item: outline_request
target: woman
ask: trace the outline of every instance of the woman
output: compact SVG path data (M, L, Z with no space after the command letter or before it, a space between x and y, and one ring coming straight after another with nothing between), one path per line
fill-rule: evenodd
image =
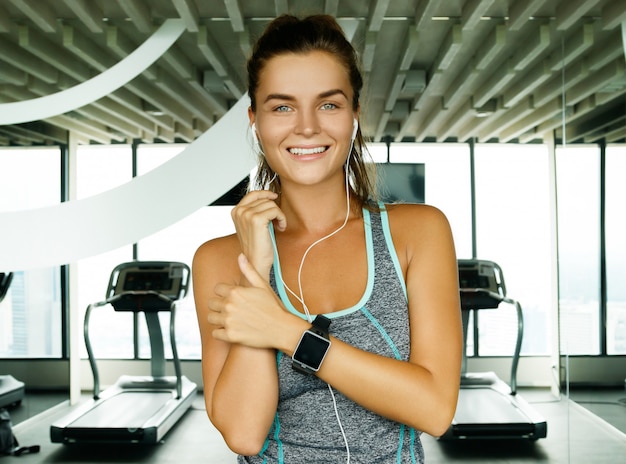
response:
M319 15L301 19L285 15L271 22L255 47L248 64L251 132L261 157L257 190L250 191L232 211L237 234L209 241L199 248L193 262L194 290L201 334L204 391L207 413L231 449L239 454L239 463L371 462L424 462L419 432L440 436L451 423L458 394L461 352L461 331L456 262L450 228L442 212L428 205L385 205L372 203L372 182L363 160L363 139L358 126L362 78L357 66L356 53L333 18Z

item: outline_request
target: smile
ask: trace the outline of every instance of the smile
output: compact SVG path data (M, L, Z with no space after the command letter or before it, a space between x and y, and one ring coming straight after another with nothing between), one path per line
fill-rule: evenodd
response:
M309 148L289 148L289 150L288 150L291 154L298 155L309 155L322 153L327 150L328 147L324 146L319 146L321 147Z

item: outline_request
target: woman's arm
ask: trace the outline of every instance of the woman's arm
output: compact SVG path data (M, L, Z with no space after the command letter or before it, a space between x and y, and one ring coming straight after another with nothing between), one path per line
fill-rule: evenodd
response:
M236 261L239 247L235 236L213 240L199 247L194 257L192 270L194 295L202 343L202 370L204 394L207 413L211 421L221 433L229 447L236 453L247 455L257 454L264 442L275 414L278 396L278 385L275 354L273 349L252 348L219 340L213 337L213 331L219 328L209 322L209 300L216 297L214 290L218 283L228 281L236 283L241 275Z
M395 247L405 274L408 296L411 350L408 363L371 354L337 341L332 346L318 375L354 401L379 414L436 436L442 435L448 428L454 415L458 396L462 350L462 335L457 264L451 231L445 216L437 209L421 205L397 205L388 212Z
M243 251L250 259L251 264L265 282L269 281L269 272L273 259L273 250L268 227L272 220L279 231L286 227L285 216L275 202L277 194L267 191L255 191L246 195L231 213L237 234L207 242L198 249L194 257L192 270L195 301L202 343L202 366L205 402L209 418L222 434L229 447L237 453L247 455L257 454L263 445L275 415L278 399L278 384L275 349L268 345L253 347L239 343L232 339L222 339L214 335L224 328L220 320L217 326L211 319L210 301L221 303L223 288L238 284L245 289L248 285L237 264L237 256ZM254 312L242 312L239 319L240 323L257 326L259 320L254 318ZM276 299L272 304L280 309Z

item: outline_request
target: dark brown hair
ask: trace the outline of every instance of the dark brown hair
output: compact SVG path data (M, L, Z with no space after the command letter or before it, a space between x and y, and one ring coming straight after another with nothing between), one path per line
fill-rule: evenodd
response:
M248 79L248 92L251 102L251 110L256 112L256 92L258 88L260 75L267 62L276 56L288 53L304 54L316 51L323 51L335 57L347 70L353 93L352 107L354 112L359 109L363 78L359 67L357 53L345 36L342 29L333 17L328 15L313 15L301 19L291 15L282 15L270 22L254 46L252 55L247 63ZM364 158L365 146L362 134L359 127L349 161L352 193L364 204L375 197L375 177L372 163L365 163ZM256 188L264 188L269 184L270 190L280 191L280 180L276 178L264 157L260 153L259 168L256 178Z

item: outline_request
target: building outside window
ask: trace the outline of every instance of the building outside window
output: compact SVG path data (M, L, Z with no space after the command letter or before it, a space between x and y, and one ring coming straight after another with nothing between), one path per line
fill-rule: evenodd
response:
M61 329L62 325L60 267L23 270L2 269L2 259L0 256L0 272L14 272L10 289L0 305L0 358L59 358L62 354ZM0 148L0 212L6 212L52 206L61 202L61 153L58 147L40 148Z
M572 355L600 355L600 318L599 314L600 262L599 256L600 244L600 152L598 146L576 146L572 145L565 148L558 148L556 154L558 219L559 243L559 281L560 335L561 353Z

